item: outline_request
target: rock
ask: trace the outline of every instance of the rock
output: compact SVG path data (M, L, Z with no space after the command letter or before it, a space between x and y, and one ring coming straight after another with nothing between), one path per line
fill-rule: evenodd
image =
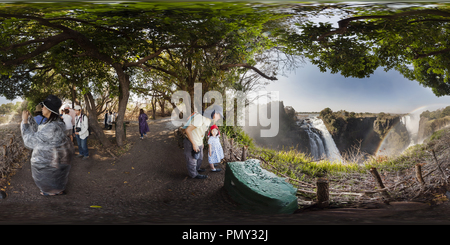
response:
M298 208L298 203L296 195L297 189L290 184L286 182L284 178L279 177L272 173L260 167L259 160L254 159L250 159L244 162L231 162L227 164L225 175L225 181L224 185L233 200L240 204L242 208L253 211L257 213L270 214L278 214L282 213L293 214Z
M0 191L0 199L6 199L7 195L6 194L4 191Z

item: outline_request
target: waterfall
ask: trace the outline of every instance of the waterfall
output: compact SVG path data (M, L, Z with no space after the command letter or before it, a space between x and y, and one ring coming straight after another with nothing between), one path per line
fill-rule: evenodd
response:
M311 152L311 156L316 160L327 158L331 161L341 161L341 156L333 139L331 135L328 131L323 121L316 116L310 114L306 119L302 120L299 124L301 128L305 129L309 137L310 146Z
M411 141L409 146L411 146L422 142L418 142L418 134L419 128L420 114L409 114L405 116L404 115L401 119L401 122L406 128L410 137Z

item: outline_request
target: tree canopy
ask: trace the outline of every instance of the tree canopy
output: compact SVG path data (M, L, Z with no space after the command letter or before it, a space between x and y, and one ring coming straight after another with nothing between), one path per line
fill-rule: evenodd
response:
M395 69L409 79L417 81L425 87L430 87L437 96L450 95L449 71L450 59L450 6L444 5L428 6L424 7L419 5L391 8L383 4L376 4L357 8L345 5L338 5L313 10L316 13L327 10L326 15L332 15L344 11L348 17L339 20L335 29L331 23L316 23L309 21L297 23L300 32L288 35L287 42L293 49L309 58L311 62L319 67L321 71L329 70L333 73L339 73L346 77L354 77L361 78L370 76L378 67L382 67L386 70ZM301 13L306 9L299 7L297 11Z
M134 79L130 79L140 69L170 84L169 92L175 89L186 90L192 94L194 83L201 82L209 89L222 88L233 84L237 78L236 72L242 69L251 70L269 80L276 80L274 76L258 69L258 56L275 46L275 39L267 29L268 25L280 27L272 23L288 15L279 12L263 11L265 7L242 3L216 3L212 4L178 3L151 3L142 2L120 4L64 3L36 4L30 3L0 4L0 25L1 29L0 54L1 93L10 99L19 96L28 96L37 90L55 93L63 98L75 90L84 94L88 111L93 114L92 88L104 86L105 80L112 70L116 81L108 84L116 88L119 99L119 114L116 131L118 145L123 145L123 118ZM57 86L42 88L43 81Z
M339 4L273 4L221 2L201 3L190 2L80 3L55 3L0 3L0 94L10 99L21 96L36 102L43 99L49 92L74 101L84 100L85 107L94 121L101 110L95 103L106 94L118 97L119 107L116 130L117 144L121 147L124 137L122 125L130 91L158 97L170 101L170 96L177 90L188 91L193 97L194 83L201 83L203 93L214 89L225 94L226 88L248 90L260 84L277 79L281 67L295 66L299 57L308 59L322 70L358 78L368 77L378 68L395 69L406 77L432 89L437 96L449 95L450 10L448 5L424 6L419 5L391 8L386 4L368 4L362 7ZM344 14L337 27L333 27L333 23L313 22L310 17Z

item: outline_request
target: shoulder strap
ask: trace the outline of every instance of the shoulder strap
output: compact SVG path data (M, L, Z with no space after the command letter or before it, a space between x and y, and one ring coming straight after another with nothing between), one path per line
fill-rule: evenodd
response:
M189 117L187 122L186 123L182 128L182 129L186 129L190 124L195 115L199 113L195 112L193 112L190 117Z
M76 126L81 119L81 123L82 122L84 117L85 117L85 114L81 114L81 115L82 116L78 117L78 121L77 119L75 124Z

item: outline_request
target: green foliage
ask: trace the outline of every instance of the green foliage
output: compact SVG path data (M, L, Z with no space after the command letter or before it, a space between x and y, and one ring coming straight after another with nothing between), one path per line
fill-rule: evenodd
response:
M439 109L431 112L428 110L425 111L420 114L420 117L426 118L430 120L438 119L443 118L449 116L450 116L450 106L448 106L443 109Z
M213 2L209 3L138 2L136 3L48 3L0 4L0 27L2 31L0 41L0 59L5 65L0 67L0 93L11 99L17 96L49 93L48 89L42 89L43 84L53 84L51 92L63 98L67 96L73 85L85 94L89 89L100 90L105 86L112 88L116 96L128 96L118 92L119 88L117 79L131 78L130 90L137 93L148 93L146 89L142 90L148 80L157 81L164 81L164 84L150 87L159 94L164 94L167 100L173 91L181 89L192 93L194 83L199 82L204 84L203 91L234 87L239 80L243 71L262 62L260 55L270 49L276 47L277 29L284 28L281 19L289 15L283 13L269 10L277 8L258 4ZM144 80L138 81L133 77L138 73L135 69L142 69L152 74L144 76ZM115 78L107 78L112 65L116 71ZM48 40L44 46L38 40ZM122 74L118 69L123 69L126 74Z
M238 126L226 126L224 122L224 126L220 126L219 129L221 133L222 134L226 134L228 138L232 138L234 139L234 143L237 144L244 146L248 146L249 148L250 149L255 147L254 143L252 138L246 134L242 128Z
M401 154L396 156L386 157L373 157L366 161L363 166L366 171L373 167L377 168L378 170L387 171L399 171L409 169L415 165L415 164L424 162L427 157L429 157L429 153L426 152L427 148L426 144L418 144L413 146L412 146L407 149Z
M381 4L375 4L362 8L336 4L331 10L327 6L324 10L301 6L296 8L300 16L304 15L304 11L310 11L312 15L332 15L344 8L348 17L340 21L339 28L333 28L330 23L314 23L310 21L302 21L298 25L301 32L286 33L284 39L289 49L294 50L306 57L323 72L328 70L332 73L339 73L346 77L350 76L359 78L368 77L379 67L383 67L387 70L396 69L407 78L418 82L426 87L431 87L436 96L442 96L450 94L449 72L450 60L450 45L449 41L450 27L449 23L450 11L448 5L441 5L433 7L417 6L391 9Z
M251 149L250 154L258 156L275 168L280 173L294 179L301 180L323 176L325 174L334 174L358 172L362 172L366 169L356 164L343 164L340 162L331 162L327 160L323 160L315 163L312 158L303 153L300 152L293 148L281 150L280 151L264 148L258 148L260 147Z
M0 107L0 115L4 115L13 113L18 111L21 107L21 102L17 102L14 104L15 103L11 103L1 104Z
M446 129L443 129L433 132L433 134L431 135L429 140L438 140L447 133L448 133L448 130Z

